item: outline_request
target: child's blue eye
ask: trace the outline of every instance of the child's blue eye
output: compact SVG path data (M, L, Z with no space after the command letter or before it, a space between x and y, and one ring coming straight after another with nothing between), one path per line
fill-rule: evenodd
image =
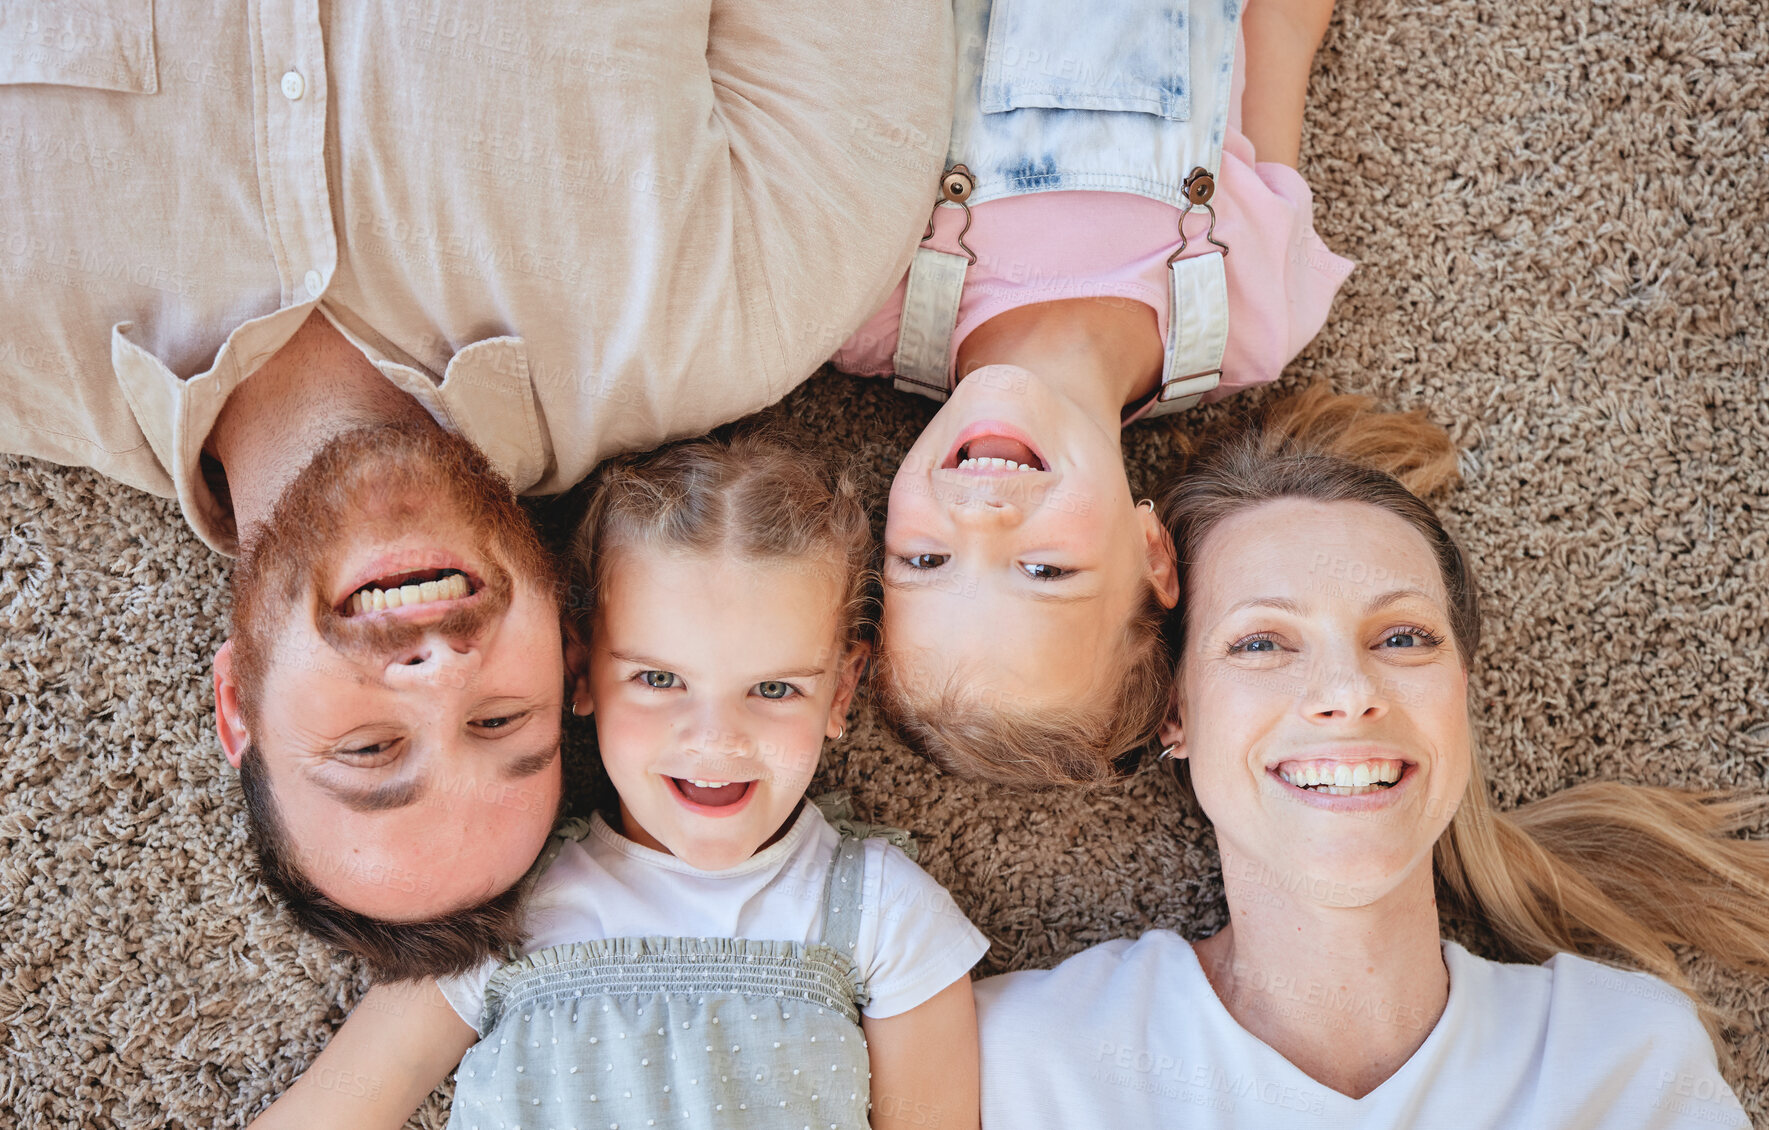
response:
M901 558L904 564L912 569L921 570L935 569L943 565L950 559L950 555L925 553L908 556Z
M679 678L675 673L664 671L649 670L640 673L640 677L647 686L656 689L672 689L679 684Z
M774 700L785 699L797 693L797 689L790 684L782 681L770 681L759 682L754 689L761 697Z

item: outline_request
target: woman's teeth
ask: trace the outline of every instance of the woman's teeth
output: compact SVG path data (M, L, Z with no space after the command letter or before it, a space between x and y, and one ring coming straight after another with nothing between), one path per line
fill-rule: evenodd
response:
M690 783L698 787L705 788L722 788L727 786L733 782L725 781L716 781L697 779L689 779Z
M1390 787L1400 779L1404 766L1398 759L1345 764L1341 763L1305 764L1279 767L1278 773L1287 782L1300 788L1322 791L1335 796L1360 795Z
M470 583L464 574L454 573L439 580L409 583L393 589L367 588L354 593L346 603L346 615L351 615L466 597L471 593Z
M1037 469L1027 465L1011 460L1000 458L973 458L962 459L957 465L958 469L975 470L983 470L1028 471Z

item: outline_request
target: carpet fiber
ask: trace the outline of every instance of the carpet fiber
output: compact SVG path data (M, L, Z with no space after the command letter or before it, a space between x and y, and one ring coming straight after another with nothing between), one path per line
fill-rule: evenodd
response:
M1564 5L1343 0L1315 77L1304 158L1327 243L1360 262L1322 335L1286 376L1286 386L1317 375L1395 405L1424 407L1457 435L1466 483L1446 505L1485 582L1489 628L1476 676L1483 736L1501 804L1510 806L1588 778L1769 788L1769 384L1761 363L1769 322L1768 30L1755 0L1576 0ZM251 877L237 786L212 734L208 663L226 625L226 565L185 530L175 507L77 471L13 459L0 467L0 965L0 1125L241 1126L309 1063L365 985L352 966L295 933ZM1212 835L1167 779L1149 766L1124 787L1088 797L1029 798L944 781L892 742L868 715L826 758L821 783L852 788L861 816L914 829L925 861L995 943L983 971L1046 965L1093 943L1163 925L1202 934L1222 922ZM930 412L876 384L824 376L788 402L834 443L886 468ZM1733 1012L1731 1077L1758 1125L1769 1119L1769 984L1695 963L1697 982ZM1127 443L1136 487L1151 488L1194 418L1136 428ZM589 788L587 732L575 730L573 787ZM446 1106L434 1096L414 1124L441 1126Z

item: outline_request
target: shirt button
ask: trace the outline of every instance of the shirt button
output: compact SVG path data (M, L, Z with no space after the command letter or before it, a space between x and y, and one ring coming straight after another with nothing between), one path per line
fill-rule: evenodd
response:
M310 270L305 274L304 281L305 287L311 297L318 298L324 289L324 280L317 270Z
M283 75L281 81L281 90L287 99L294 101L302 98L305 91L305 82L303 77L299 72L292 70Z

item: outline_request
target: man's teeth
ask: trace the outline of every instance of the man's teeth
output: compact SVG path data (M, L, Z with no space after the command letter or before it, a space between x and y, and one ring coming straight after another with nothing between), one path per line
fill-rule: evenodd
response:
M410 583L388 590L373 588L361 590L352 595L346 605L346 615L352 615L443 600L457 599L470 595L470 583L464 574L454 573L440 580Z
M1031 466L1003 458L987 457L979 458L973 457L961 460L957 465L959 469L976 470L1015 471L1023 471L1036 470Z
M1353 764L1335 763L1304 764L1281 768L1277 771L1283 779L1294 786L1322 791L1330 795L1360 795L1391 786L1399 780L1404 767L1399 760L1380 760Z

